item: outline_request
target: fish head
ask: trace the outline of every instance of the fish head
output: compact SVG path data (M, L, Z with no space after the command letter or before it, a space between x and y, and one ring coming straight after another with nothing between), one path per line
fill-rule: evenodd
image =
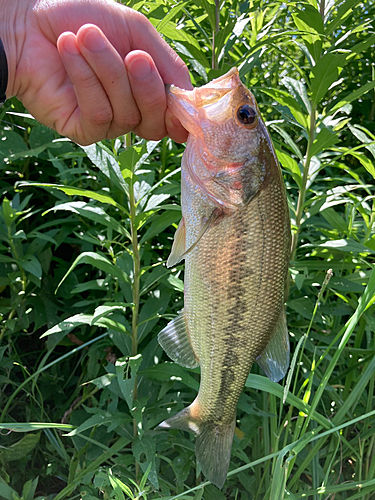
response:
M227 207L236 207L247 203L261 187L266 177L269 164L277 165L277 160L270 137L261 116L255 97L241 82L237 68L232 68L228 73L202 86L189 91L172 86L167 89L168 107L188 131L191 147L194 151L190 151L191 160L187 165L190 175L206 194L210 196L217 205Z

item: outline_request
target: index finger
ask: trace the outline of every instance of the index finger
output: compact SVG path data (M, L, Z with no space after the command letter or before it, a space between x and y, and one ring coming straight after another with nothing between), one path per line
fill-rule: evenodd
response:
M144 15L136 11L132 11L131 17L134 17L128 23L128 27L131 37L131 50L141 50L150 54L162 79L165 84L173 84L183 89L190 90L193 88L191 82L188 69L184 62L169 45L165 42L157 31L147 19Z

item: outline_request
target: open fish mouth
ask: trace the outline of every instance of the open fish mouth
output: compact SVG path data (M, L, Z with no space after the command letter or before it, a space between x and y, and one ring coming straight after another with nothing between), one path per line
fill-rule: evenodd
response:
M232 94L238 90L242 85L237 68L232 68L228 73L201 87L195 88L189 91L181 89L172 85L166 85L168 106L172 112L181 122L188 131L192 133L200 116L203 116L202 111L204 108L204 117L208 119L215 117L215 120L222 122L232 117L233 111L231 104Z

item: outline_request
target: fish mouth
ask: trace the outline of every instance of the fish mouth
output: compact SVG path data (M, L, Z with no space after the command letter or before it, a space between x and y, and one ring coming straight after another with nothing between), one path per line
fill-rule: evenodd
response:
M190 133L196 128L198 120L204 118L210 119L215 116L215 121L224 121L232 115L232 110L230 105L233 93L242 85L237 68L232 68L229 72L200 87L195 88L192 90L184 90L172 85L166 85L168 107Z
M195 104L194 90L189 91L181 89L173 85L166 85L167 101L168 107L171 111L180 121L184 127L191 133L194 122L198 117L198 113Z

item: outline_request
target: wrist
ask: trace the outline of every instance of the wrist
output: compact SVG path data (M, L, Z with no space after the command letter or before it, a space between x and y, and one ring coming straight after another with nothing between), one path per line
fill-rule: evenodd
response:
M26 13L28 9L29 2L25 0L0 0L0 10L1 14L0 21L0 35L6 56L8 69L8 81L6 91L6 97L9 98L17 93L17 86L16 77L17 67L25 38L26 24Z

